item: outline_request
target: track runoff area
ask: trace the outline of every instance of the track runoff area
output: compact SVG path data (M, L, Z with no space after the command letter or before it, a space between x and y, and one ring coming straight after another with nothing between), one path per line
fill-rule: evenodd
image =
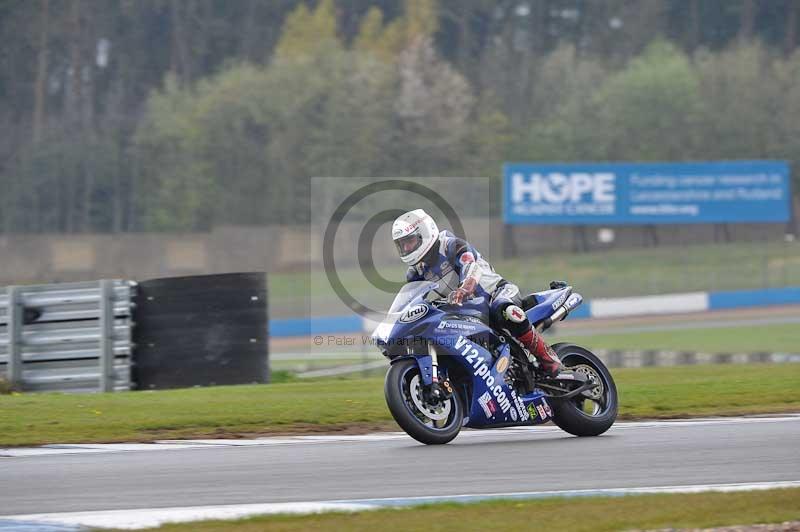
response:
M0 467L5 481L0 486L0 530L79 530L86 527L138 529L173 522L237 518L268 514L302 514L333 511L352 512L444 502L468 503L489 500L633 495L637 494L727 492L800 487L800 415L617 423L606 435L596 438L574 438L551 426L529 427L463 432L453 443L442 447L423 447L401 432L353 436L306 436L232 440L176 440L148 444L58 445L0 450ZM420 484L417 475L408 475L409 463L429 473L437 482Z

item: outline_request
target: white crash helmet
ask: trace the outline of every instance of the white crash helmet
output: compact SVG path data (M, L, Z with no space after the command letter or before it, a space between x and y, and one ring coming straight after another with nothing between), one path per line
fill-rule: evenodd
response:
M395 220L392 227L392 237L400 255L402 261L407 264L416 264L422 259L435 243L439 235L439 229L433 218L420 208L401 215Z

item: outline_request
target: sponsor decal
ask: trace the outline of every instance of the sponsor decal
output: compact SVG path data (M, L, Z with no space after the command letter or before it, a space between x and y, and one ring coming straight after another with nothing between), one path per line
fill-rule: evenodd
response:
M518 414L516 408L511 408L510 410L510 414L512 421L516 422L518 419Z
M567 297L567 293L563 293L552 305L552 309L555 310L557 309L563 304Z
M393 237L395 236L412 233L415 229L425 221L425 218L420 218L412 223L407 222L405 226L399 228L393 232Z
M511 177L511 203L535 204L578 205L606 204L613 215L613 207L616 200L615 185L616 175L609 172L597 172L593 173L575 172L571 173L551 172L549 173L532 173L527 176L521 173L514 173Z
M544 409L541 405L537 405L536 408L537 412L538 412L542 419L546 419L547 417L546 413Z
M441 263L440 268L441 276L444 276L448 274L453 271L453 269L452 265L448 262L445 262Z
M519 323L523 322L526 318L524 311L519 307L515 305L511 305L506 309L506 313L508 317L512 322Z
M548 417L552 417L552 411L550 406L544 397L541 398L541 399L543 407Z
M511 358L507 356L503 356L497 361L496 366L496 371L499 373L504 373L507 369L509 365L509 358Z
M490 393L487 391L480 397L478 401L484 412L487 418L492 418L496 411L496 403L491 397Z
M514 390L510 391L515 408L511 410L512 414L512 417L516 422L515 409L519 416L522 421L527 421L530 417L522 399L520 396L518 396Z
M496 401L503 413L507 414L512 407L511 402L509 398L503 389L502 383L496 382L487 363L480 353L475 347L473 343L463 336L459 336L455 343L454 348L461 351L461 354L470 364L474 370L473 374L482 379Z
M405 311L399 319L400 322L409 323L414 322L420 319L426 315L428 311L427 305L423 304L418 304Z
M533 403L532 403L527 406L527 410L531 418L535 420L538 416L538 413Z
M465 252L460 255L459 260L459 261L462 265L470 263L475 262L475 260L474 255L470 252Z
M456 321L452 321L442 320L436 329L451 329L467 331L473 331L477 330L477 326L473 325Z

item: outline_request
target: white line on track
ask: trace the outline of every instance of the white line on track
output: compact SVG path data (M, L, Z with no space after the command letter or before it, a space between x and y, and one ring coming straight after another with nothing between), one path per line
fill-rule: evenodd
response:
M318 435L283 437L268 437L252 439L209 439L187 440L164 440L153 443L85 444L62 444L25 448L0 448L0 458L20 458L52 455L147 451L205 449L212 447L234 447L346 443L358 443L400 440L409 438L404 432L385 432L362 435ZM610 432L658 428L665 429L690 426L696 427L718 425L789 422L800 422L800 414L776 416L748 417L703 418L679 420L659 420L632 422L620 422L611 427ZM542 426L529 426L494 429L463 431L454 442L486 437L488 435L499 437L510 434L528 434L532 436L562 432L558 427L550 424Z
M800 481L771 482L736 484L720 484L574 490L455 495L451 496L372 499L228 505L218 506L163 508L18 515L0 517L0 531L3 531L3 520L25 523L30 526L41 525L58 525L126 529L138 529L159 526L166 523L185 522L213 519L236 519L260 515L287 514L307 514L336 511L363 511L384 508L395 508L442 502L468 503L495 499L536 499L558 497L621 496L631 495L720 492L733 492L800 487Z

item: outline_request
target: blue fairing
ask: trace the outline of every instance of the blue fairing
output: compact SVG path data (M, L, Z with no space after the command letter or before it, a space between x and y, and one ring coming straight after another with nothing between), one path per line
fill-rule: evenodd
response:
M373 334L373 338L386 356L393 360L413 358L417 361L423 384L430 385L432 381L432 356L426 351L421 353L417 340L423 339L434 348L439 362L439 369L444 377L459 366L471 376L469 389L465 391L468 416L464 421L466 427L488 427L496 425L517 425L545 423L553 415L542 393L538 392L519 397L506 383L505 373L510 366L511 358L509 346L498 339L497 335L488 325L488 302L483 298L473 298L460 307L445 304L439 300L434 304L424 298L435 287L435 283L421 281L408 284L398 295L389 313ZM532 322L546 318L554 312L553 306L567 289L539 293L541 303L528 312ZM499 347L492 353L484 347L487 343Z
M555 310L565 302L571 291L571 287L567 287L561 289L551 290L535 293L537 305L526 311L527 316L531 323L536 323L545 319L552 315Z

